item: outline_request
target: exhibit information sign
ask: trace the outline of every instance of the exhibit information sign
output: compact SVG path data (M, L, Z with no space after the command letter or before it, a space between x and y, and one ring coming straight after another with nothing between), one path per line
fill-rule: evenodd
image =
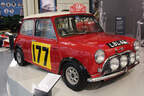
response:
M48 73L46 77L41 81L36 89L37 89L46 93L50 91L54 86L60 78L62 76L60 75L49 73Z

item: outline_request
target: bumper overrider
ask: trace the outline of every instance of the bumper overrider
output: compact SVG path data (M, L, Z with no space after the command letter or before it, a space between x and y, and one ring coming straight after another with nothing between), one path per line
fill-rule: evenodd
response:
M96 82L110 79L117 76L122 74L128 72L128 70L129 70L138 64L139 64L139 61L138 60L134 60L136 61L132 64L128 64L125 68L118 68L116 71L112 72L109 70L111 69L106 66L109 65L108 62L108 60L107 60L104 65L103 68L102 74L104 74L100 77L93 78L89 78L88 77L87 82ZM129 55L130 52L127 52L123 53ZM116 55L119 56L124 54L118 54L120 55ZM111 58L115 57L117 56L114 56ZM110 58L109 59L110 61Z

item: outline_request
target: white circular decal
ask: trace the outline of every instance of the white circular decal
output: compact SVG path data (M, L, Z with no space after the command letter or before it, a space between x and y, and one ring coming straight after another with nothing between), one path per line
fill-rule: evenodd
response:
M9 7L12 5L8 2L7 4L6 2L6 6Z
M14 13L14 9L10 9L10 13L13 14Z
M12 4L13 7L16 7L16 3L14 1Z
M10 13L9 12L9 11L6 7L4 10L5 15L6 14Z
M2 1L0 5L3 7L5 7L5 3L3 2Z

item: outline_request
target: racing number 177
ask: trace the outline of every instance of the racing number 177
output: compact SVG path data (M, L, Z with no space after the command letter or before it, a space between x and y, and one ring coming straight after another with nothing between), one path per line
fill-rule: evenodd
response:
M49 58L50 52L49 53L50 49L49 50L50 46L47 46L47 44L40 43L36 42L33 42L32 45L32 54L33 62L40 65L44 67L48 67L50 70L51 65L50 67L50 56Z

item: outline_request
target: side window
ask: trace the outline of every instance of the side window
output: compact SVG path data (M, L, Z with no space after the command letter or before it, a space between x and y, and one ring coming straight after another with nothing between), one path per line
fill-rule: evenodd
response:
M35 36L37 36L51 39L56 39L56 35L54 30L53 25L50 19L39 19L38 21L37 19L36 26L36 31Z
M26 35L32 36L32 35L34 31L34 20L25 20L22 25L20 32L21 34Z

